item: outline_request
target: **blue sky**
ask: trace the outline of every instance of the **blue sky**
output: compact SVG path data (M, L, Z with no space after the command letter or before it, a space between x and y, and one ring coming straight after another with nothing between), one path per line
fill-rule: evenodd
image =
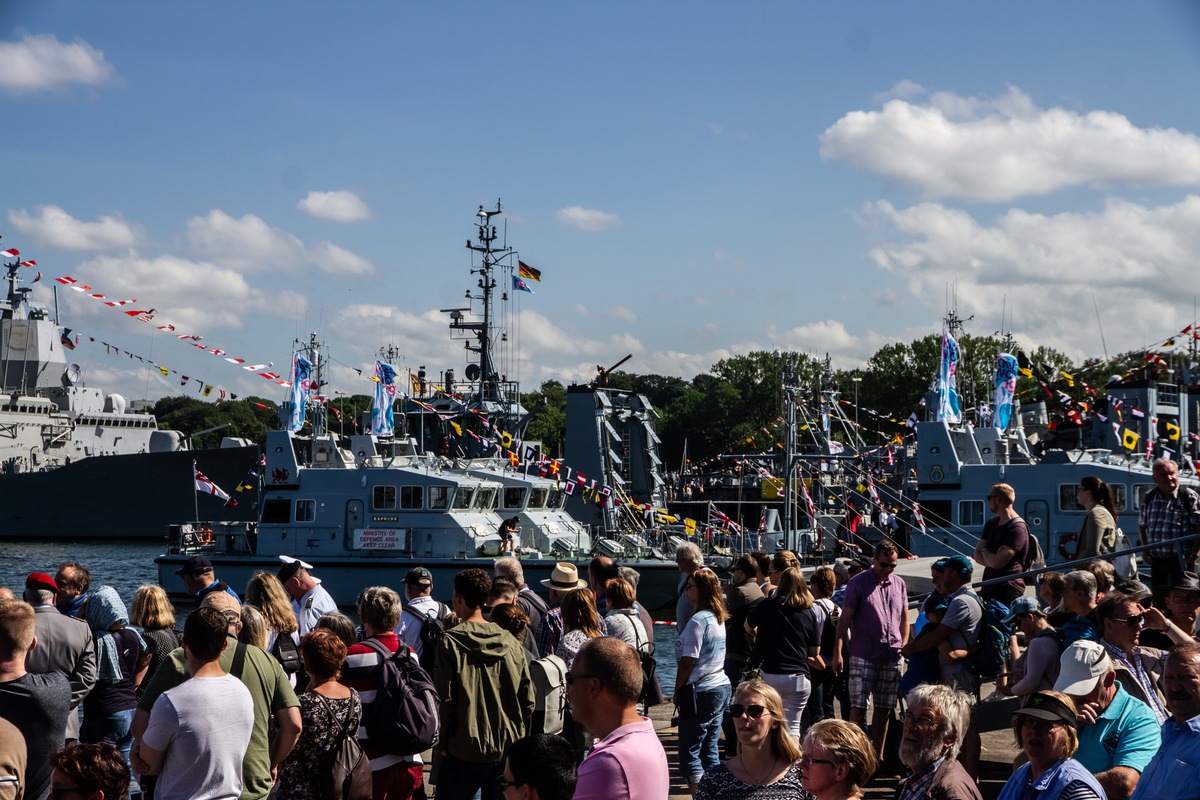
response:
M196 381L280 400L284 390L155 329L167 322L229 355L287 370L292 340L316 330L331 349L335 389L368 392L351 367L368 368L382 345L399 348L398 369L462 370L464 354L437 309L463 304L475 210L503 198L508 242L544 277L502 317L512 346L503 369L531 389L547 378L580 382L631 352L626 370L692 376L724 357L775 347L832 356L835 367L855 368L882 345L936 332L951 296L977 335L1010 327L1024 347L1046 345L1082 357L1112 354L1165 339L1192 321L1200 240L1200 15L1185 2L536 3L10 2L0 5L0 163L5 164L0 243L37 260L44 275L34 298L51 304L51 278L69 274L107 296L157 310L146 325L77 292L59 290L61 324L177 371L168 376L85 341L75 353L90 383L137 398L196 392Z

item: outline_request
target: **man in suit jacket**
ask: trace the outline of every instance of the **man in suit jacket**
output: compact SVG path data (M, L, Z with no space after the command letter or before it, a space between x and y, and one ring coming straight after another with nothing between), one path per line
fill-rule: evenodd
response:
M53 578L44 573L34 572L27 577L24 600L34 607L36 644L26 657L26 671L33 674L44 674L54 671L62 672L71 684L71 702L64 739L69 741L78 739L80 725L77 711L80 703L97 681L98 669L93 635L87 622L60 614L56 607L57 586Z

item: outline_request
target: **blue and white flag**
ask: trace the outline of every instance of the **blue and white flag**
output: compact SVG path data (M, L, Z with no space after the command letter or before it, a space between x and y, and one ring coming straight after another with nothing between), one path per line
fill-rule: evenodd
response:
M956 388L956 374L959 357L959 346L948 330L944 330L939 385L939 403L937 420L953 423L960 423L962 419L960 400Z
M522 291L530 293L534 293L532 289L526 281L514 274L512 277L512 283L513 291Z
M395 378L396 373L394 368L390 365L377 361L375 367L376 384L371 419L371 433L378 436L392 436L394 432L394 419L393 404L396 393Z
M291 399L292 405L290 418L288 424L288 430L292 432L298 432L304 424L306 407L311 386L311 363L296 351L293 361Z
M1005 353L1000 353L997 357L997 363L994 384L994 406L993 427L1000 430L1007 430L1012 417L1014 396L1017 381L1018 363L1015 356Z

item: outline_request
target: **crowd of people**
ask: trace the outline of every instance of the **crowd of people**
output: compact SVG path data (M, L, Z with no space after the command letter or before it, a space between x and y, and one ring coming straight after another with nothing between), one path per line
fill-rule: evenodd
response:
M590 561L586 576L564 561L541 583L550 601L526 584L519 559L500 558L491 572L464 568L440 594L429 569L413 568L399 587L365 586L356 599L358 623L339 612L311 564L283 556L277 572L258 571L239 595L201 554L177 571L195 606L178 632L174 609L161 586L138 587L129 604L77 562L28 575L21 599L0 599L0 798L48 798L75 792L115 800L136 792L158 798L422 798L430 782L440 800L511 797L664 799L671 791L667 755L645 710L663 694L648 660L654 641L652 621L637 599L638 573L601 556ZM899 548L885 538L867 561L821 565L807 580L793 552L745 554L724 583L693 543L680 545L674 706L681 774L693 796L717 799L856 799L877 772L901 777L896 800L979 800L979 646L998 602L1012 631L995 691L1018 698L1011 725L1018 754L1000 800L1149 800L1196 797L1200 781L1200 583L1193 566L1200 530L1200 505L1156 466L1160 494L1174 496L1186 513L1163 512L1152 492L1142 505L1143 540L1153 545L1149 586L1121 579L1103 557L1063 574L1049 571L1028 589L1029 535L1007 484L993 486L988 496L993 511L972 557L956 554L934 560L919 628L911 623L908 587L897 575ZM1104 556L1116 521L1102 485L1083 481L1086 545ZM331 790L329 780L345 762L345 784ZM983 587L971 588L980 565Z

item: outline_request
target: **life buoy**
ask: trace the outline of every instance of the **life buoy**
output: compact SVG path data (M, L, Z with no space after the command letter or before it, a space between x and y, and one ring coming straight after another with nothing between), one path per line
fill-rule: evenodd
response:
M1075 552L1069 551L1067 547L1069 543L1077 543L1080 535L1072 533L1060 538L1058 550L1061 556L1067 560L1075 560ZM1073 550L1078 551L1078 545Z

